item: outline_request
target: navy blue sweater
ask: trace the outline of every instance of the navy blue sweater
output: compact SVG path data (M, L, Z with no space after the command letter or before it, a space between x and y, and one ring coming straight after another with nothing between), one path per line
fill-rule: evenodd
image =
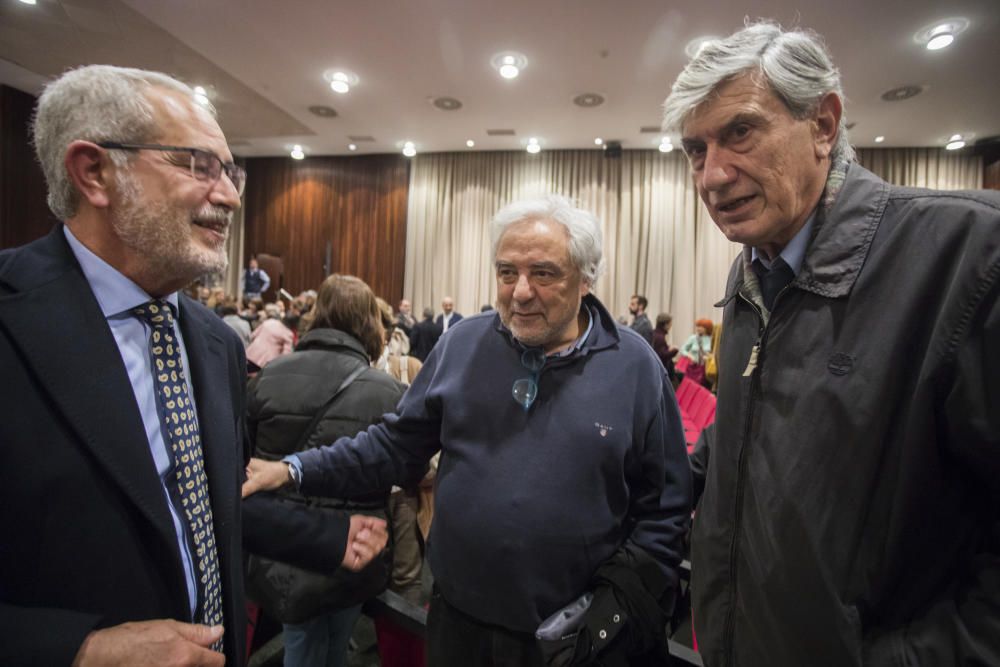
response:
M674 583L690 514L691 482L680 416L666 373L650 346L636 333L618 326L596 297L583 299L595 323L584 345L568 356L549 359L540 373L538 398L527 412L510 395L513 382L530 374L519 362L523 349L493 312L466 318L442 337L393 415L352 439L340 439L334 445L302 453L304 494L352 495L420 479L429 458L440 449L434 520L429 541L429 561L441 594L450 604L481 621L520 631L533 632L542 620L583 593L596 569L624 544L650 554Z

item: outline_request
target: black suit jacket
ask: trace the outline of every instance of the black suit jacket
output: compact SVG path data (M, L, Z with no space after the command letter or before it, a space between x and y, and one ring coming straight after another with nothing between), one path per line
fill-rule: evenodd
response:
M0 253L0 514L0 665L69 665L88 631L129 621L169 618L190 622L189 602L175 531L123 361L101 310L63 235L60 225L48 236L25 247ZM223 588L227 665L243 665L246 621L243 594L239 496L243 473L245 357L240 340L217 316L181 295L179 320L190 364L212 505Z
M461 314L456 311L452 311L452 317L449 323L449 328L453 326L463 318ZM443 332L444 322L444 313L438 315L435 321L439 329Z

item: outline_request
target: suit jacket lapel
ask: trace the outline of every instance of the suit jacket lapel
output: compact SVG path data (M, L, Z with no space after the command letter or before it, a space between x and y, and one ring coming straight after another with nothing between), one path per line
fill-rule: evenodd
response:
M144 427L124 365L112 334L94 296L58 230L59 238L49 237L50 246L60 242L68 257L56 257L53 267L63 260L68 263L55 279L0 299L0 323L38 376L41 387L50 395L56 412L61 413L96 459L139 510L156 528L173 557L177 576L181 574L180 560L172 521L150 451Z

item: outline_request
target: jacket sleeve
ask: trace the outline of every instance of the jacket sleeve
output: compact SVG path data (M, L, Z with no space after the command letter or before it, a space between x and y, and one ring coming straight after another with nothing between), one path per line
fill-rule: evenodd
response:
M653 560L666 578L661 603L668 614L673 608L679 581L678 569L684 556L684 539L690 523L692 484L680 414L666 372L659 368L662 377L660 401L654 417L648 427L637 466L630 469L629 489L631 498L630 515L632 530L624 545L627 549L638 548Z
M89 633L100 628L101 615L66 610L17 606L0 603L0 665L71 665L84 640Z
M382 490L387 491L394 485L406 488L416 484L426 473L428 460L440 449L441 407L431 391L436 376L438 355L432 353L401 400L396 412L384 415L382 422L352 437L344 437L329 445L311 449L298 455L303 465L303 478L300 490L305 495L340 497L352 497Z
M980 498L972 510L981 512L984 536L964 572L956 573L956 584L899 634L913 665L964 664L1000 665L1000 406L1000 280L979 303L985 304L971 320L968 335L963 337L957 349L954 379L943 406L946 446L965 471L964 479L975 489L971 494Z

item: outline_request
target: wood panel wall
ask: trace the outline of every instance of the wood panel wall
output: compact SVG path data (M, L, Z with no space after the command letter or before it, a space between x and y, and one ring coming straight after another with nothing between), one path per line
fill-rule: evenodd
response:
M31 95L5 85L0 85L0 248L16 247L43 236L48 233L57 221L46 205L46 186L41 168L36 160L30 139L30 123L36 99Z
M325 276L323 268L329 242L331 262L330 272L355 275L366 281L379 296L394 304L402 298L406 240L406 222L409 170L408 159L395 154L349 157L312 157L298 162L287 158L252 158L245 160L248 177L245 198L245 263L252 254L263 253L280 256L284 263L284 287L294 295L305 289L316 289Z

